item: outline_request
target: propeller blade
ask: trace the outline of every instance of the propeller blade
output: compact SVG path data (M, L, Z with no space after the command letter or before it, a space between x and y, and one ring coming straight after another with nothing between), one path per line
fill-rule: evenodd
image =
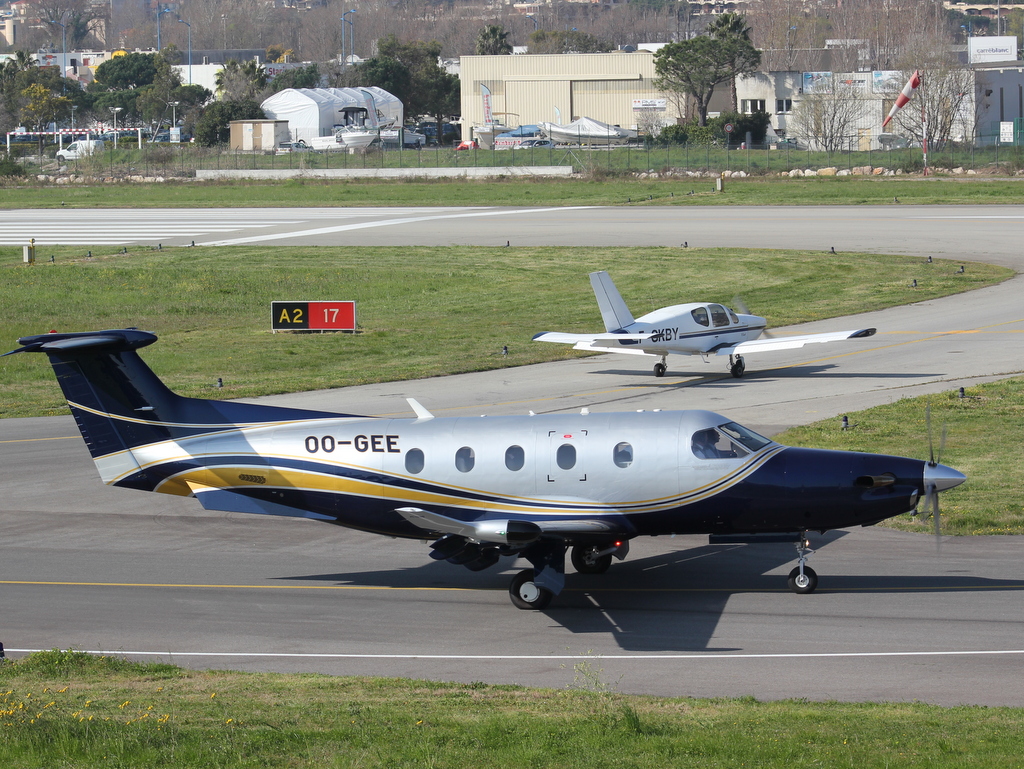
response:
M739 310L741 314L751 314L746 304L740 296L735 296L732 301L735 307Z
M931 467L936 465L933 446L931 423L931 408L929 403L926 407L926 430L928 439L929 451L929 460L928 462Z
M738 296L733 297L733 305L741 314L748 315L752 314L742 297ZM762 331L761 335L765 338L773 338L773 334L767 328Z

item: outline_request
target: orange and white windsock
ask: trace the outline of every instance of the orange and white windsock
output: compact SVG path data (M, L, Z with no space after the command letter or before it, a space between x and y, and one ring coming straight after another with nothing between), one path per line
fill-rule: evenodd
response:
M919 71L915 71L896 100L894 104L883 123L881 128L885 128L897 111L907 104L910 100L914 90L920 86L921 80Z

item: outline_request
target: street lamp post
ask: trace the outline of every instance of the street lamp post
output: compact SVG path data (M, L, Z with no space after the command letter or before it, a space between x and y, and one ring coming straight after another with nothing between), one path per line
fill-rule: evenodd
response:
M350 29L350 37L349 56L354 55L354 23L350 20L346 19L347 16L356 12L356 9L352 9L343 13L341 19L343 24L348 24ZM346 48L345 43L345 28L343 25L342 30L342 46L343 66L347 68L348 60L345 53Z
M171 127L173 128L177 126L176 121L176 108L181 103L178 101L172 101L167 103L172 109L172 122Z
M191 24L187 21L178 18L178 22L186 25L188 29L188 55L189 77L189 85L192 85L192 53L191 30Z
M66 86L63 82L65 75L66 77L67 61L66 32L66 24L60 21L54 22L62 27L62 62L61 67L62 89L62 94L66 92Z
M172 13L172 10L169 8L161 8L157 13L157 50L158 54L162 49L161 44L161 28L160 24L161 20L161 16L166 13Z
M72 137L75 127L75 112L79 105L71 105L70 110L71 108L71 123Z
M118 142L117 121L117 114L124 108L120 107L110 107L107 109L112 113L113 119L114 143L114 147L116 150Z
M530 19L534 24L535 31L538 31L539 25L537 18L532 14L525 14L525 17Z

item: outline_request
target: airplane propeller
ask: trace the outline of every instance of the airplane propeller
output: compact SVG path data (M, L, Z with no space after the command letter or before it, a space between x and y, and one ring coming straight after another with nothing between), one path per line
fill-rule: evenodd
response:
M741 314L748 315L752 315L752 314L745 302L740 296L735 296L732 301L734 306ZM762 331L761 336L765 338L774 338L773 333L766 328Z
M937 459L934 451L931 421L931 409L929 404L926 408L926 427L928 435L929 451L929 459L924 471L924 482L925 494L922 512L932 515L937 550L941 550L941 514L939 504L939 491L937 474L933 471L939 467L947 435L947 425L943 425Z

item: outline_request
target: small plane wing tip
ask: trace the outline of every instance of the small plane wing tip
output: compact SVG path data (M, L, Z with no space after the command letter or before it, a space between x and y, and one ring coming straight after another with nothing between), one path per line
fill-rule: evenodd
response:
M873 336L876 334L876 328L868 328L859 330L851 334L849 338L865 338Z

